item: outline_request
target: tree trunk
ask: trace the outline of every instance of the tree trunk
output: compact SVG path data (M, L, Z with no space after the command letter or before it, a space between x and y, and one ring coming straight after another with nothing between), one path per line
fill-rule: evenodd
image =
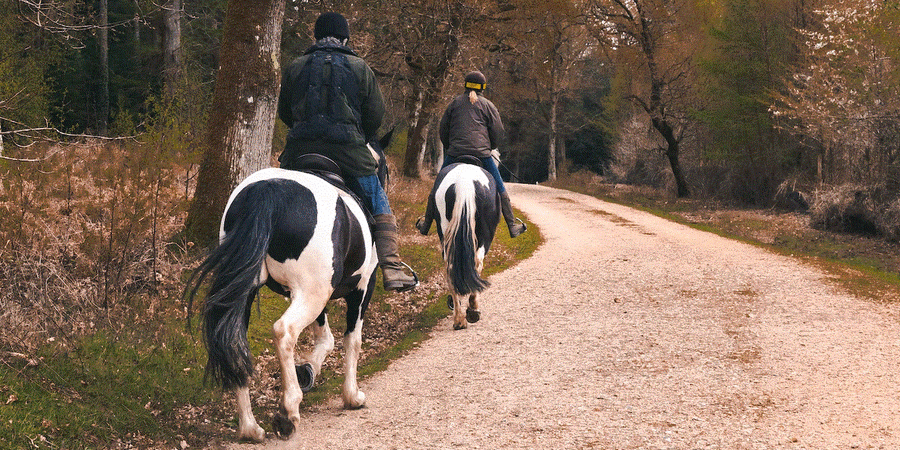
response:
M684 198L689 197L690 193L680 162L680 143L671 126L665 119L653 118L652 121L654 127L663 137L667 143L667 148L665 152L670 164L676 184L678 198Z
M409 119L409 126L407 134L407 145L404 155L403 174L408 177L417 178L421 178L421 170L419 154L426 140L427 127L422 126L429 121L424 109L424 103L425 91L419 86L414 86L414 91L411 103Z
M432 143L431 151L432 174L438 174L441 168L442 168L444 156L444 151L443 144L441 140L436 126L432 126L430 134Z
M548 158L548 181L555 181L557 178L557 148L556 144L557 138L557 114L558 108L559 94L556 90L555 77L554 75L554 87L552 87L551 98L550 123Z
M279 61L282 21L284 16L285 0L234 0L229 3L226 19L213 101L208 126L207 144L198 176L198 183L186 224L187 237L203 245L215 243L220 219L231 191L239 181L256 171L269 165L271 158L271 146L281 77Z
M164 27L163 50L164 76L165 90L168 95L174 95L178 81L180 80L182 66L181 35L181 19L183 11L183 7L182 0L170 0L164 8Z
M100 24L98 32L98 41L100 57L100 92L98 118L97 124L98 128L98 134L102 136L106 136L108 131L108 121L110 112L109 89L109 62L108 55L109 51L108 28L108 0L100 0L100 7L99 16Z

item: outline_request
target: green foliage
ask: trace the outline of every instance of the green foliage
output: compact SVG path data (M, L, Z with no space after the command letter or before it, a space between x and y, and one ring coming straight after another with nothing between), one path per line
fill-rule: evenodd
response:
M706 124L709 144L705 148L706 156L718 160L753 161L772 152L777 141L777 132L768 107L772 103L771 92L777 91L792 61L797 58L794 33L789 14L790 5L776 0L730 0L725 3L725 14L720 23L709 28L714 48L700 63L708 82L704 84L705 107L696 112L696 117Z
M113 131L130 135L136 130L143 131L147 117L153 114L153 99L162 96L164 63L161 44L164 32L160 4L142 0L140 1L109 1L109 65L110 119L114 121ZM95 130L99 121L101 83L99 45L95 32L76 34L83 45L65 47L59 59L45 71L50 90L50 122L61 130L78 133ZM225 4L224 0L205 0L197 2L185 2L186 14L182 21L182 78L177 96L184 106L195 101L197 106L205 107L215 77L221 22ZM96 4L89 3L76 13L85 18L96 13Z
M586 62L585 75L591 78L593 82L581 86L572 93L573 99L563 103L562 114L566 128L571 130L566 139L566 158L572 162L571 170L586 168L597 174L602 174L613 158L612 145L616 138L617 132L619 100L621 96L613 92L613 81L605 68L596 60Z
M0 384L5 405L0 411L0 446L7 448L85 448L105 446L122 438L138 443L143 439L172 437L172 430L165 430L162 424L173 421L186 406L207 403L216 393L203 389L202 370L203 359L202 350L186 336L173 334L161 342L148 341L139 330L131 329L120 335L99 334L82 339L69 348L47 346L34 364L0 365Z
M25 25L18 19L16 2L1 2L0 7L0 132L37 126L41 125L48 110L48 88L44 75L45 67L54 61L58 53L56 46L42 38L41 34L31 26ZM4 136L5 140L11 139Z

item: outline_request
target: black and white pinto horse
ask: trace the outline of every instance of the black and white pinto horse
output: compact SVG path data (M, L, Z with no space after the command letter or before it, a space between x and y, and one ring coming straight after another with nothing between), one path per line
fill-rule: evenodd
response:
M438 234L446 267L446 276L451 293L448 304L454 311L454 329L467 328L467 322L475 323L480 319L478 296L489 286L489 282L481 277L485 257L493 240L499 222L500 206L495 180L481 165L457 162L442 169L436 178L429 202L435 207ZM468 301L463 313L463 301Z
M206 375L227 390L234 390L237 398L240 439L262 441L266 435L252 414L248 383L253 367L247 340L247 331L254 300L263 284L289 298L290 305L273 326L275 346L281 369L283 415L276 416L275 432L287 437L300 425L299 406L315 375L319 373L325 358L334 348L334 339L326 315L326 304L331 299L344 298L347 307L344 362L345 376L342 393L345 408L363 407L367 396L357 386L357 364L361 349L361 326L374 288L377 257L367 217L356 198L316 174L268 167L247 177L232 192L221 222L219 244L199 267L191 284L189 306L203 280L210 275L211 282L203 310L203 326L208 355ZM305 358L307 364L295 367L294 349L300 333L311 324L315 347ZM387 172L381 148L372 152L380 157L382 182Z

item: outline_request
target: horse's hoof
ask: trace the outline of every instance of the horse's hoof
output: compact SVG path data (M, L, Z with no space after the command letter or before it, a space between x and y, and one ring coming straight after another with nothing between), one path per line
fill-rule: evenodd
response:
M361 408L365 407L366 396L362 390L357 391L356 398L351 400L345 399L344 404L344 408L350 410L362 409Z
M451 311L454 310L454 304L452 295L448 295L447 300L447 305L448 307Z
M289 419L285 416L280 413L275 415L273 419L273 430L277 436L283 439L289 438L293 432L295 428L294 423Z
M461 324L454 323L454 330L459 330L466 329L467 327L466 323L464 322Z
M305 364L295 365L295 368L299 385L303 394L307 393L313 389L315 380L315 373L313 368L310 363L303 363Z
M415 227L420 234L424 236L427 236L430 228L430 223L428 227L429 228L425 228L425 217L423 216L416 221Z
M480 319L480 311L476 309L474 309L468 308L466 312L466 320L470 323L475 323L479 321Z
M260 427L254 423L252 428L248 430L242 430L239 434L239 441L244 441L249 442L260 443L265 440L265 431Z

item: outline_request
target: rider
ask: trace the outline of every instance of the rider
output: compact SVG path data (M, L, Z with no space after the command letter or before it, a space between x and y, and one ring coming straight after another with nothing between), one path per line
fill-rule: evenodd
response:
M525 224L514 217L509 197L498 169L491 155L492 149L496 149L504 135L504 128L498 111L494 104L482 95L486 82L485 76L480 71L472 71L465 76L465 93L458 96L449 104L440 122L440 137L446 153L442 168L454 162L458 156L473 156L478 158L484 167L495 179L501 202L501 209L511 237L515 238L526 230ZM422 235L427 235L434 217L434 207L430 198L425 217L419 219L415 225Z
M385 290L404 291L414 288L417 283L414 277L406 274L398 254L399 241L396 220L389 205L387 196L377 177L378 163L366 143L375 138L386 111L381 92L371 68L347 46L350 34L347 20L338 13L329 12L319 16L314 27L315 44L286 68L279 97L278 112L280 119L290 127L285 148L279 157L280 167L293 170L296 156L312 153L322 154L334 160L342 171L348 187L361 198L375 220L373 233L379 262L382 269Z

